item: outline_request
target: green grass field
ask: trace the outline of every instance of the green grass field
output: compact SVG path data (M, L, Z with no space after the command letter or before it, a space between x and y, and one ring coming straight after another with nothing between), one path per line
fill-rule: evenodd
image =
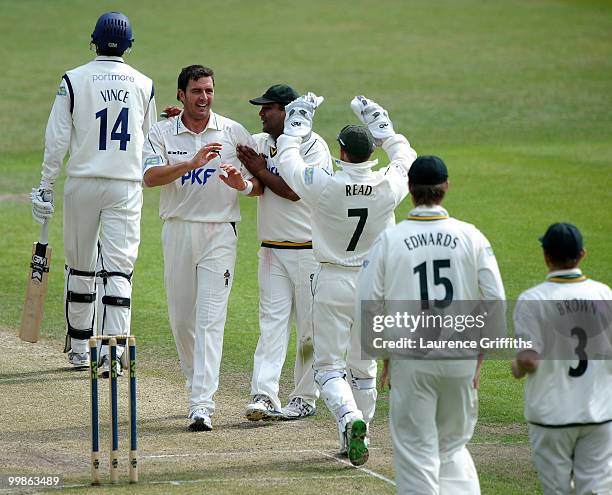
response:
M95 20L104 10L123 10L132 20L136 42L126 61L155 80L158 109L175 102L176 77L182 66L198 62L213 67L216 73L215 110L243 123L253 133L261 131L256 108L247 103L273 83L287 82L301 92L311 90L327 98L316 117L316 129L337 153L335 135L347 123L356 123L347 103L357 93L372 97L388 109L397 131L405 134L419 153L443 156L450 170L451 189L446 204L452 215L477 225L493 244L510 300L546 275L537 238L552 221L572 221L581 228L589 255L583 264L584 273L608 284L612 282L612 29L612 2L604 0L441 0L258 2L231 0L220 2L160 1L1 0L0 27L3 96L0 100L0 250L3 262L0 290L0 327L18 329L30 249L39 229L30 216L29 190L39 182L46 121L63 71L86 62L94 55L87 48ZM134 281L132 329L139 336L143 354L173 360L176 354L167 319L160 238L161 222L157 215L158 190L146 190L142 222L142 240ZM222 373L249 374L258 333L256 201L242 197L239 252L226 329ZM506 361L485 364L480 393L480 422L487 427L474 440L499 443L499 450L526 443L524 431L513 433L522 420L522 387L511 379ZM63 338L62 203L59 191L50 237L54 258L43 326L46 338L57 341ZM538 493L534 473L515 473L494 460L478 466L484 493ZM399 219L410 209L405 201L396 212ZM380 401L379 417L387 415L387 400Z

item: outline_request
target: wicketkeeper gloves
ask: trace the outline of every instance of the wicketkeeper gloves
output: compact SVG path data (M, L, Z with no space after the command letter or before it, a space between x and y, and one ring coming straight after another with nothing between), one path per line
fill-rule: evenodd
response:
M34 220L39 223L42 224L51 218L54 212L54 205L53 207L54 198L53 189L45 189L42 184L37 188L32 188L30 196L32 204L32 215Z
M363 96L355 96L351 102L351 108L361 122L367 126L375 140L376 144L380 146L385 140L396 135L392 123L388 115L387 111L374 101L370 100Z
M306 138L312 133L312 122L316 108L324 101L324 97L316 95L310 92L288 104L285 108L286 113L284 127L284 134L295 137Z

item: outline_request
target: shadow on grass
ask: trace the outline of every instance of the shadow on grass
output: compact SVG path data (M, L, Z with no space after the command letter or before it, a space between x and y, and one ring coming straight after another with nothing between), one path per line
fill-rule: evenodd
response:
M43 382L53 380L79 380L84 378L88 378L88 368L76 369L71 366L26 372L14 373L0 373L0 385L20 383L23 382L32 383Z

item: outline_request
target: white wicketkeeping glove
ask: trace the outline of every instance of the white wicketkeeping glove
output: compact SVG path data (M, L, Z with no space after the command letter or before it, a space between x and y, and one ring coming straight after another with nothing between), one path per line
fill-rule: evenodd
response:
M318 96L310 92L288 104L285 108L286 113L284 127L284 134L295 137L306 138L312 133L312 122L316 108L324 101L324 97Z
M392 123L386 110L374 101L370 100L363 96L355 96L351 102L351 108L361 122L367 125L371 133L375 140L376 144L380 146L385 140L395 135Z
M40 188L32 188L31 194L30 196L32 204L32 215L35 221L42 224L47 220L50 220L54 212L54 208L53 204L54 198L53 190Z

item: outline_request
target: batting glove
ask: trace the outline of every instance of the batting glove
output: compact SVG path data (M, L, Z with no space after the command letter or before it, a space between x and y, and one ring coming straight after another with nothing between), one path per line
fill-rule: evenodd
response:
M306 138L312 133L312 122L316 108L324 101L324 97L318 96L310 92L288 104L285 108L286 113L284 127L284 134L295 137Z
M355 96L351 102L351 108L361 122L367 125L376 142L377 145L381 145L385 140L395 135L392 122L389 118L387 111L374 101L368 99L363 96Z
M51 218L54 212L54 208L53 204L54 198L53 190L40 188L32 188L30 196L32 204L32 215L34 220L39 223L42 224Z

